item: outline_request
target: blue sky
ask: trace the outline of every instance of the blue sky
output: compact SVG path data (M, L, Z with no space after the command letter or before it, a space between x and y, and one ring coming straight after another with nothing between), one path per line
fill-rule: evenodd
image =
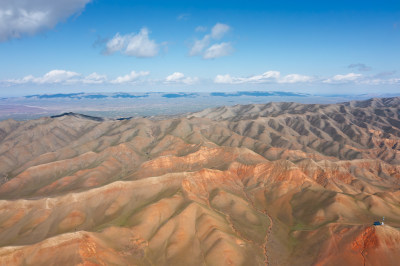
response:
M0 95L4 96L43 93L119 91L226 91L249 90L278 90L313 93L400 93L400 1L196 1L58 0L1 0L0 5Z

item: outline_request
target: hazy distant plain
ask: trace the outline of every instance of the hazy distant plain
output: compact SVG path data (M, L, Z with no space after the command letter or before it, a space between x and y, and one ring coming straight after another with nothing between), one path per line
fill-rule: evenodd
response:
M258 103L279 102L318 103L335 103L352 100L361 100L373 97L374 95L367 94L363 95L316 95L281 92L261 92L203 93L170 93L91 93L57 94L35 95L22 97L4 98L0 99L0 120L12 119L19 120L25 120L61 114L67 112L72 112L95 116L110 118L114 119L118 118L150 116L170 116L199 111L211 107Z

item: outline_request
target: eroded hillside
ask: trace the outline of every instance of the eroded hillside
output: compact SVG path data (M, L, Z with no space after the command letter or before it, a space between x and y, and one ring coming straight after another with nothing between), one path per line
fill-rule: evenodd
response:
M293 103L275 103L214 108L168 120L152 120L141 118L120 121L99 119L73 114L22 122L10 120L0 122L0 265L7 265L204 265L349 265L396 265L400 256L400 97L330 105L309 105ZM385 215L385 226L371 226Z

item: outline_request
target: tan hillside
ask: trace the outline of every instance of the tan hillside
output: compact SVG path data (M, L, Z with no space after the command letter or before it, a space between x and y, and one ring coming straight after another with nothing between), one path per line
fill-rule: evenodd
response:
M140 118L125 120L98 119L71 113L55 117L20 122L9 120L0 122L0 265L342 265L396 265L400 257L400 98L385 98L364 101L325 105L289 103L272 103L213 108L172 119L163 120ZM383 215L385 226L373 226Z

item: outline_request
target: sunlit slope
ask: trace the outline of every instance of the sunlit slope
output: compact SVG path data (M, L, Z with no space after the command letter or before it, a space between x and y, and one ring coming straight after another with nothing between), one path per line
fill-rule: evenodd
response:
M367 265L394 265L400 258L400 98L388 98L331 105L306 105L294 103L275 103L215 108L169 120L152 120L141 118L120 121L99 119L73 114L22 122L10 120L0 122L0 265L104 264L109 265L265 265L337 265L341 263ZM385 215L385 226L372 227L372 223Z

